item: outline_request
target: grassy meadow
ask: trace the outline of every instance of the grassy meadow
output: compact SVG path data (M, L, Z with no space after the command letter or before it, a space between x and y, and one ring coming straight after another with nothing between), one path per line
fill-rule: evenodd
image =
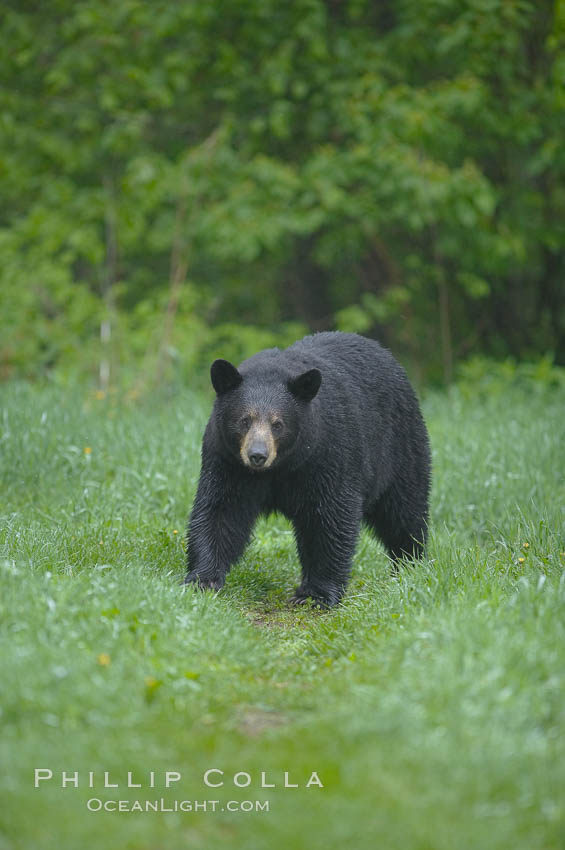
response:
M327 613L288 605L300 572L290 526L279 516L260 523L248 550L218 595L183 588L185 523L198 480L200 439L212 399L181 390L174 397L136 402L53 386L4 385L0 397L0 531L1 705L0 850L243 848L250 850L339 848L425 850L464 848L561 848L565 846L565 391L530 384L491 391L430 394L423 401L434 452L432 527L427 558L391 577L383 548L366 533L360 540L350 587L343 604ZM189 800L193 811L90 811L89 807L158 800L164 809ZM78 773L79 787L62 787L62 773ZM211 777L223 786L209 788L202 778L208 769L223 770ZM54 774L34 788L34 768ZM165 770L182 775L167 790ZM314 771L323 785L305 786Z

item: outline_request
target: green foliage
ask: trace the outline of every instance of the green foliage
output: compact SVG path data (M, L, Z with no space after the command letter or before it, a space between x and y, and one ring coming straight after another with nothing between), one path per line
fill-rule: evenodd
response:
M0 542L0 649L2 660L0 764L0 842L15 850L96 850L112 846L142 850L194 848L333 850L344 846L447 850L460 847L525 850L560 847L565 819L562 790L565 778L564 469L565 432L563 383L553 379L531 402L532 378L522 377L499 392L468 398L458 390L429 394L423 403L435 457L430 549L426 558L392 577L383 549L366 533L359 542L350 587L342 605L327 613L289 606L289 598L300 569L289 523L276 516L259 523L252 543L218 595L183 588L183 527L198 479L200 441L211 400L185 389L167 401L98 398L93 392L13 382L1 387ZM269 800L269 812L93 813L85 808L87 799L176 800ZM316 770L325 788L284 789L284 772L301 784ZM211 766L225 771L225 787L208 789L201 778ZM35 767L53 769L54 781L32 787ZM61 771L82 776L80 788L61 788ZM250 788L237 788L230 778L241 770L253 775ZM163 770L180 770L183 781L164 789ZM104 789L104 771L121 787ZM261 772L278 787L261 789ZM143 788L127 788L127 771ZM88 771L95 772L95 788L88 788Z
M426 378L449 377L454 362L474 352L497 357L537 357L553 350L557 364L565 363L564 251L565 181L564 123L565 33L561 3L529 0L406 0L377 4L368 0L224 3L62 0L54 6L6 3L0 43L0 164L3 172L0 217L0 362L3 375L37 373L57 365L68 371L80 359L82 372L97 368L97 335L101 316L108 317L124 341L112 351L113 376L128 370L144 334L126 334L132 314L148 316L147 337L157 333L158 315L149 317L148 305L163 314L171 300L163 294L179 279L195 294L186 352L161 329L160 349L177 350L187 371L211 343L205 329L242 325L276 336L279 325L293 321L313 328L354 327L380 336L405 358L422 365ZM227 348L238 348L236 333Z
M565 369L554 365L552 357L547 356L535 362L517 362L510 358L502 362L494 362L486 358L474 357L460 365L457 387L467 398L482 398L490 396L502 396L511 388L524 391L529 397L541 396L554 387L565 388Z

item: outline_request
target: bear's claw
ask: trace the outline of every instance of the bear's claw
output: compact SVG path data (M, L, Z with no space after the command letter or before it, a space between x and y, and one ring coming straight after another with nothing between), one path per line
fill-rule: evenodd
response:
M291 604L296 605L302 605L311 602L315 608L328 609L331 605L331 602L327 598L297 589L290 600Z
M186 576L184 580L185 585L193 584L202 590L212 590L217 592L223 587L224 581L218 578L213 578L205 577L193 571Z

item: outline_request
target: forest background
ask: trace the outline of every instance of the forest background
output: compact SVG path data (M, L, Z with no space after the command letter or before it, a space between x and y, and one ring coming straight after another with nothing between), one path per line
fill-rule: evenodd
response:
M341 329L378 337L398 355L418 384L446 383L466 369L479 374L492 369L491 360L534 363L538 373L565 362L565 2L544 0L261 0L202 2L66 0L40 4L5 2L0 37L0 378L86 378L101 391L121 390L140 395L167 380L202 384L210 361L218 354L238 361L264 346L287 344L310 330Z

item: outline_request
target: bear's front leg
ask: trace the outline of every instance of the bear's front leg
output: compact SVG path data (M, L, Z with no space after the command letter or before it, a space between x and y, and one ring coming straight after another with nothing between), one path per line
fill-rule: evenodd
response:
M350 503L346 500L332 499L330 504L318 504L314 509L303 512L293 520L298 551L302 569L302 581L292 598L293 603L300 604L309 598L323 607L331 607L340 601L348 582L360 527L361 517L360 505Z
M230 568L241 556L248 541L258 513L258 508L245 495L230 488L225 481L208 471L202 471L195 501L189 522L187 554L187 572L184 584L196 583L200 588L217 590L221 589Z

